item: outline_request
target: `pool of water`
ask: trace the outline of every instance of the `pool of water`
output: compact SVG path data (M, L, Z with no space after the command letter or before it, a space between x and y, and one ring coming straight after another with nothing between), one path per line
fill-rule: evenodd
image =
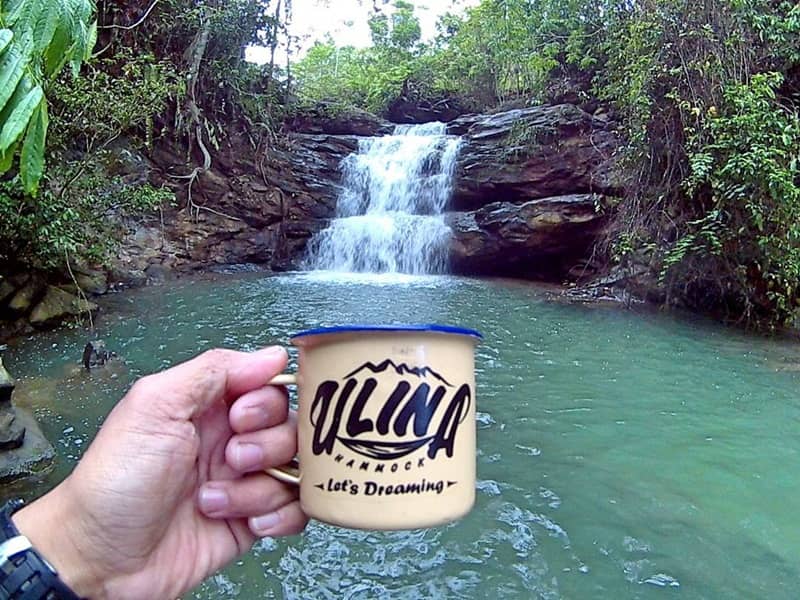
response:
M1 494L35 496L63 478L92 438L104 415L137 376L166 367L216 345L249 350L279 342L300 329L352 322L440 322L476 328L486 335L477 355L478 417L478 499L474 511L460 522L436 529L393 533L355 532L312 523L302 537L262 541L249 555L211 579L187 598L665 598L794 598L800 575L800 526L798 522L797 476L800 471L800 395L798 385L800 353L796 343L750 336L698 320L605 307L567 305L549 301L541 291L525 285L441 277L404 279L291 274L278 276L252 275L183 282L125 293L107 299L106 314L97 322L98 333L126 362L88 375L77 368L87 333L69 328L14 343L3 356L8 369L19 379L17 402L35 410L59 454L54 470L40 479L4 487Z

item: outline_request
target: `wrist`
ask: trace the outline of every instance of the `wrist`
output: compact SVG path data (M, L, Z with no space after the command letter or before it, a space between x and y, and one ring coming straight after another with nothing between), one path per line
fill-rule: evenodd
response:
M86 541L81 536L80 514L79 509L71 500L63 483L46 495L15 513L12 518L13 523L22 535L26 536L38 553L53 566L62 581L80 597L95 600L107 599L105 578L98 572L92 559L85 551Z

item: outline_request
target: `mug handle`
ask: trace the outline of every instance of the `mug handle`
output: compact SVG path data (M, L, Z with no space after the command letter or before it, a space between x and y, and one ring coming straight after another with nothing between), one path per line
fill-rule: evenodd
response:
M266 469L267 473L279 481L293 485L300 485L300 469L299 460L295 458L288 463L279 467ZM280 385L285 386L298 384L296 374L284 373L278 375L269 381L267 385Z

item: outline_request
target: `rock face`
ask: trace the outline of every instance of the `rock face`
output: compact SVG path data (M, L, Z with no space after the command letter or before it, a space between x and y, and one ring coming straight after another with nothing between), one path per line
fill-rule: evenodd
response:
M451 250L451 266L457 273L505 275L542 279L551 279L560 277L579 260L585 257L606 222L606 206L603 196L589 194L577 194L529 201L520 205L507 202L492 203L474 211L450 213L447 219L453 231Z
M73 275L84 292L99 294L116 287L162 281L177 273L221 265L251 263L277 270L301 268L308 240L334 216L341 181L340 162L357 148L362 137L388 134L394 129L392 123L364 112L339 114L325 107L293 118L285 125L289 131L278 144L253 138L245 129L231 129L219 148L214 148L211 168L201 173L186 155L186 149L163 141L147 156L127 147L120 149L114 172L126 181L168 186L176 192L177 206L147 220L121 221L124 242L117 258L101 268L75 268ZM586 253L602 229L606 216L595 211L598 198L619 195L621 186L613 178L613 159L618 140L605 112L590 114L571 103L509 110L488 115L466 115L455 118L459 107L433 106L423 108L449 122L447 132L463 137L448 220L454 229L451 263L459 273L504 274L561 280ZM0 338L30 330L31 322L42 327L95 306L80 301L78 292L66 277L61 283L26 276L0 279ZM411 105L395 105L398 120L420 118Z
M0 339L32 331L34 327L46 327L72 317L78 317L97 309L97 305L80 295L73 284L64 282L57 286L48 284L44 276L37 274L19 274L11 276L4 276L0 272ZM99 291L101 287L97 278L95 290Z
M354 109L343 112L330 103L319 103L312 109L293 116L287 120L286 126L289 131L301 133L368 136L377 136L391 133L394 126L388 121L365 111Z
M596 193L618 196L621 186L612 178L613 156L619 141L605 119L599 119L570 104L512 110L490 115L468 115L455 120L448 125L448 133L464 136L464 143L460 152L452 207L457 210L473 210L491 202L518 202L561 195Z
M411 124L435 121L448 122L453 120L467 112L460 106L458 102L444 97L438 101L429 101L420 99L409 89L387 107L386 115L391 122L396 123Z
M61 320L69 316L74 316L96 310L98 305L53 286L47 286L44 295L31 312L29 316L30 322L34 325L41 325L53 321Z
M152 158L155 183L172 186L179 200L180 208L165 214L166 228L157 220L130 223L125 242L111 272L111 284L134 285L163 280L172 272L184 272L216 265L251 263L277 268L296 268L300 261L307 241L334 214L340 179L339 162L357 148L359 136L316 133L290 133L282 144L268 150L252 145L245 135L231 135L215 154L211 169L198 175L192 186L192 206L188 206L187 183L176 178L193 171L180 148L160 147Z
M11 396L15 386L14 381L4 367L0 358L0 452L19 448L23 443L26 431L25 427L21 425L11 401Z
M44 436L39 426L31 414L21 409L16 409L17 420L26 430L24 443L19 448L0 452L0 483L36 474L50 466L55 457L54 449Z
M54 449L44 437L36 421L28 412L12 406L11 397L15 386L13 380L3 366L0 359L0 482L11 480L31 474L50 464L54 457Z
M447 132L463 136L449 218L455 230L451 264L461 273L498 273L557 278L569 272L570 262L585 255L606 219L595 211L596 196L615 195L619 187L611 177L616 137L606 118L595 117L570 104L509 110L490 115L465 115L450 121ZM155 222L135 225L112 273L112 281L131 284L161 280L172 271L184 271L216 264L257 263L276 269L300 268L308 240L334 216L341 181L340 162L356 149L362 136L390 133L392 124L362 112L342 119L328 115L297 117L288 124L293 130L280 145L267 150L251 144L247 135L232 135L215 154L211 170L199 174L192 187L193 208L171 212L166 229ZM172 186L185 205L187 185L177 178L192 171L180 149L161 148L152 157L151 165L158 182Z

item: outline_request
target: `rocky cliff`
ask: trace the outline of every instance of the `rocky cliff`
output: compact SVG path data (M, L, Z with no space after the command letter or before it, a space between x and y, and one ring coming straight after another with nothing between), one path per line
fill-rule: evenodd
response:
M186 160L186 148L163 143L146 156L120 144L115 174L173 188L178 205L146 220L121 222L123 243L118 255L109 265L81 268L56 286L41 278L0 273L0 332L23 333L33 322L42 327L91 307L74 287L75 274L82 290L97 294L121 285L135 285L217 265L255 263L274 270L301 269L307 241L333 217L341 180L339 166L343 158L354 151L362 137L391 133L391 123L365 113L345 116L308 115L288 122L288 132L279 143L256 142L245 130L231 132L215 152L211 168L190 179L196 165ZM604 226L612 203L607 199L621 192L613 177L613 159L617 141L612 124L601 114L591 115L571 103L457 117L448 124L448 133L463 137L448 220L452 228L451 263L455 272L466 274L505 275L562 281L573 267L585 259Z
M609 205L606 198L620 192L612 177L612 162L617 140L606 118L590 115L572 104L511 110L490 115L467 115L451 121L447 131L463 138L448 221L453 228L452 265L458 273L507 274L528 277L560 278L587 253L604 225ZM139 281L162 274L164 269L190 270L211 264L258 263L276 269L300 268L306 243L333 216L340 187L339 162L356 149L361 135L383 135L392 128L386 121L362 115L349 122L338 120L296 120L289 124L293 128L281 146L267 149L251 146L245 136L232 136L216 156L211 169L199 176L192 189L193 210L179 210L170 215L170 225L162 229L159 223L141 225L132 231L118 264L115 279ZM152 157L152 178L174 186L186 206L186 185L176 185L176 178L189 171L177 150L166 148Z

